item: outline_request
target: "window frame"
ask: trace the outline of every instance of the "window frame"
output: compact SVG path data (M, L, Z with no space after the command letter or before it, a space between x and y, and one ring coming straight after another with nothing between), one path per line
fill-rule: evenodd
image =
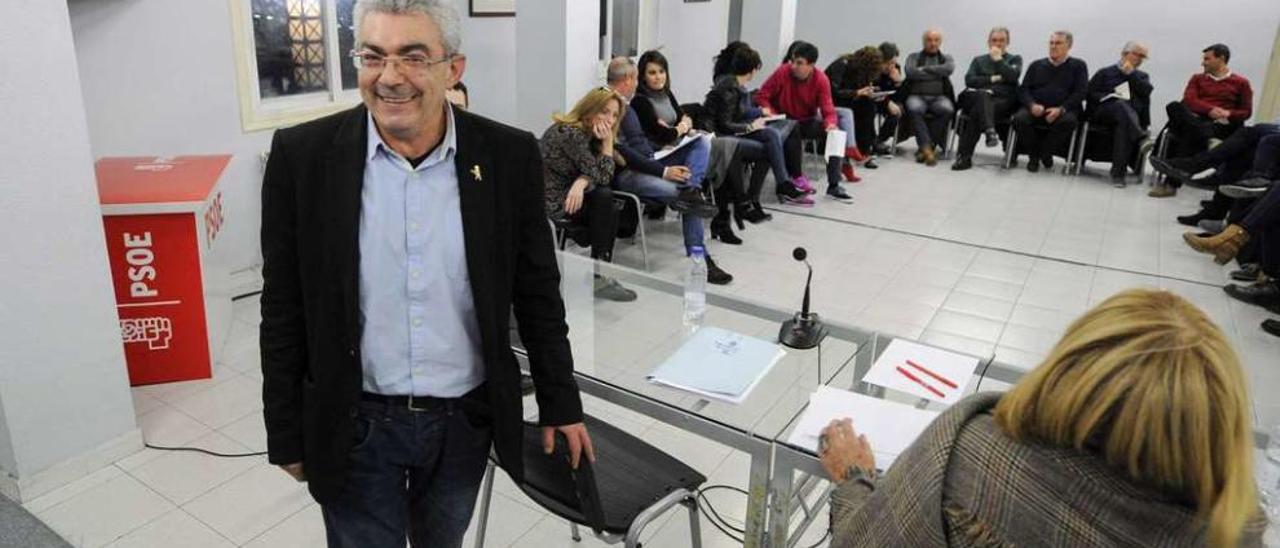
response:
M316 0L321 3L327 73L326 90L295 95L262 99L258 75L257 54L253 37L252 0L228 0L231 15L237 88L242 130L246 133L286 127L351 108L361 101L358 88L342 89L341 63L350 61L349 56L338 50L337 0Z

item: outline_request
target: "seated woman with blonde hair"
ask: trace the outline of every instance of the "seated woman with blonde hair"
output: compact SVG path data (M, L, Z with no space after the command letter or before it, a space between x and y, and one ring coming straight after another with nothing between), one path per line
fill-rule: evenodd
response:
M854 431L849 420L835 421L824 431L823 465L838 484L831 498L832 546L1009 546L1259 546L1264 525L1253 481L1251 411L1242 367L1223 334L1204 313L1177 295L1164 291L1133 289L1113 296L1074 322L1043 363L1005 394L978 393L964 399L940 415L879 480L868 440Z
M554 123L545 131L540 141L544 175L546 214L552 220L566 220L586 228L586 237L577 243L590 245L592 259L611 263L615 236L618 230L619 218L610 187L615 169L625 163L614 148L622 114L626 107L625 100L611 89L597 88L586 93L568 113L553 115ZM624 302L636 300L636 294L613 279L596 275L594 282L594 293L597 298Z

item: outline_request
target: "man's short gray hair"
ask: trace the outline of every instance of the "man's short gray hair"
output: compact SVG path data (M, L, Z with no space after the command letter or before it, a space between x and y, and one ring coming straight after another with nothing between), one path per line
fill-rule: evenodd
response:
M1073 46L1073 35L1070 31L1064 30L1057 30L1052 33L1053 36L1057 36L1061 37L1066 41L1069 46Z
M1010 32L1008 28L1003 26L996 26L990 30L988 35L988 39L997 33L1003 33L1007 40L1011 41L1011 36Z
M1140 50L1144 52L1150 51L1149 49L1144 43L1136 41L1127 41L1124 46L1121 53L1123 55L1136 51Z
M634 62L628 57L619 56L614 58L609 62L606 77L607 83L611 85L622 81L639 72Z
M929 34L933 33L937 33L940 38L943 37L943 31L938 27L929 27L923 32L922 36L922 40L928 38Z
M454 55L460 52L461 44L460 18L451 1L447 0L358 0L353 10L356 39L359 44L359 35L364 16L370 13L399 14L411 14L420 13L426 15L439 27L446 55Z

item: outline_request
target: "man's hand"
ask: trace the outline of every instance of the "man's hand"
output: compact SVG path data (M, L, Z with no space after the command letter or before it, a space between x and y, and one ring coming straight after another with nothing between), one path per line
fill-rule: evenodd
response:
M1120 68L1124 74L1131 74L1136 68L1126 59L1121 62Z
M896 102L890 101L887 105L887 109L892 117L899 117L901 114L901 108Z
M664 168L662 178L669 181L680 183L686 183L691 176L691 171L685 166L671 166Z
M550 454L554 451L555 437L555 431L561 431L567 439L570 456L570 464L573 469L577 469L581 455L585 452L588 461L594 463L595 459L594 450L588 433L583 422L560 426L542 426L544 454Z
M751 122L750 122L748 131L756 131L762 129L766 126L766 121L762 118L757 118Z
M874 86L865 86L856 90L856 96L865 98L867 97L871 97L874 91Z
M773 116L774 112L771 108L767 107L761 107L761 109L762 113L766 116Z
M1003 79L1002 75L997 74L990 77L990 81L993 83L998 83L1002 81Z
M836 484L848 479L854 468L860 468L867 477L873 477L875 470L874 454L865 435L858 435L852 427L852 419L846 418L841 420L833 420L824 429L820 438L819 455L824 468Z
M1054 123L1062 114L1064 110L1060 107L1053 107L1045 110L1045 118L1048 123Z
M1208 115L1210 118L1215 120L1228 118L1230 114L1229 111L1220 107L1214 107L1209 111Z
M1001 60L1004 53L1002 49L994 46L990 48L989 54L992 60L997 62Z
M889 68L888 74L892 81L897 82L901 82L904 78L896 63Z
M297 481L299 482L303 482L307 481L304 471L303 463L301 462L284 465L278 466Z
M1029 109L1030 114L1034 117L1040 117L1044 115L1046 108L1042 105L1037 103L1033 103Z

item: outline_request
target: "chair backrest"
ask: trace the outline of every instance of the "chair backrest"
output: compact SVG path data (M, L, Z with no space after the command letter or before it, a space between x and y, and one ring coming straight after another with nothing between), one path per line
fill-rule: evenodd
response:
M538 493L562 505L570 512L581 513L586 525L598 533L605 530L605 517L593 468L585 455L581 456L577 470L571 467L567 438L560 432L555 432L555 447L550 456L542 452L540 427L531 423L525 423L524 455L526 474L538 477L527 477L525 481L539 484Z

